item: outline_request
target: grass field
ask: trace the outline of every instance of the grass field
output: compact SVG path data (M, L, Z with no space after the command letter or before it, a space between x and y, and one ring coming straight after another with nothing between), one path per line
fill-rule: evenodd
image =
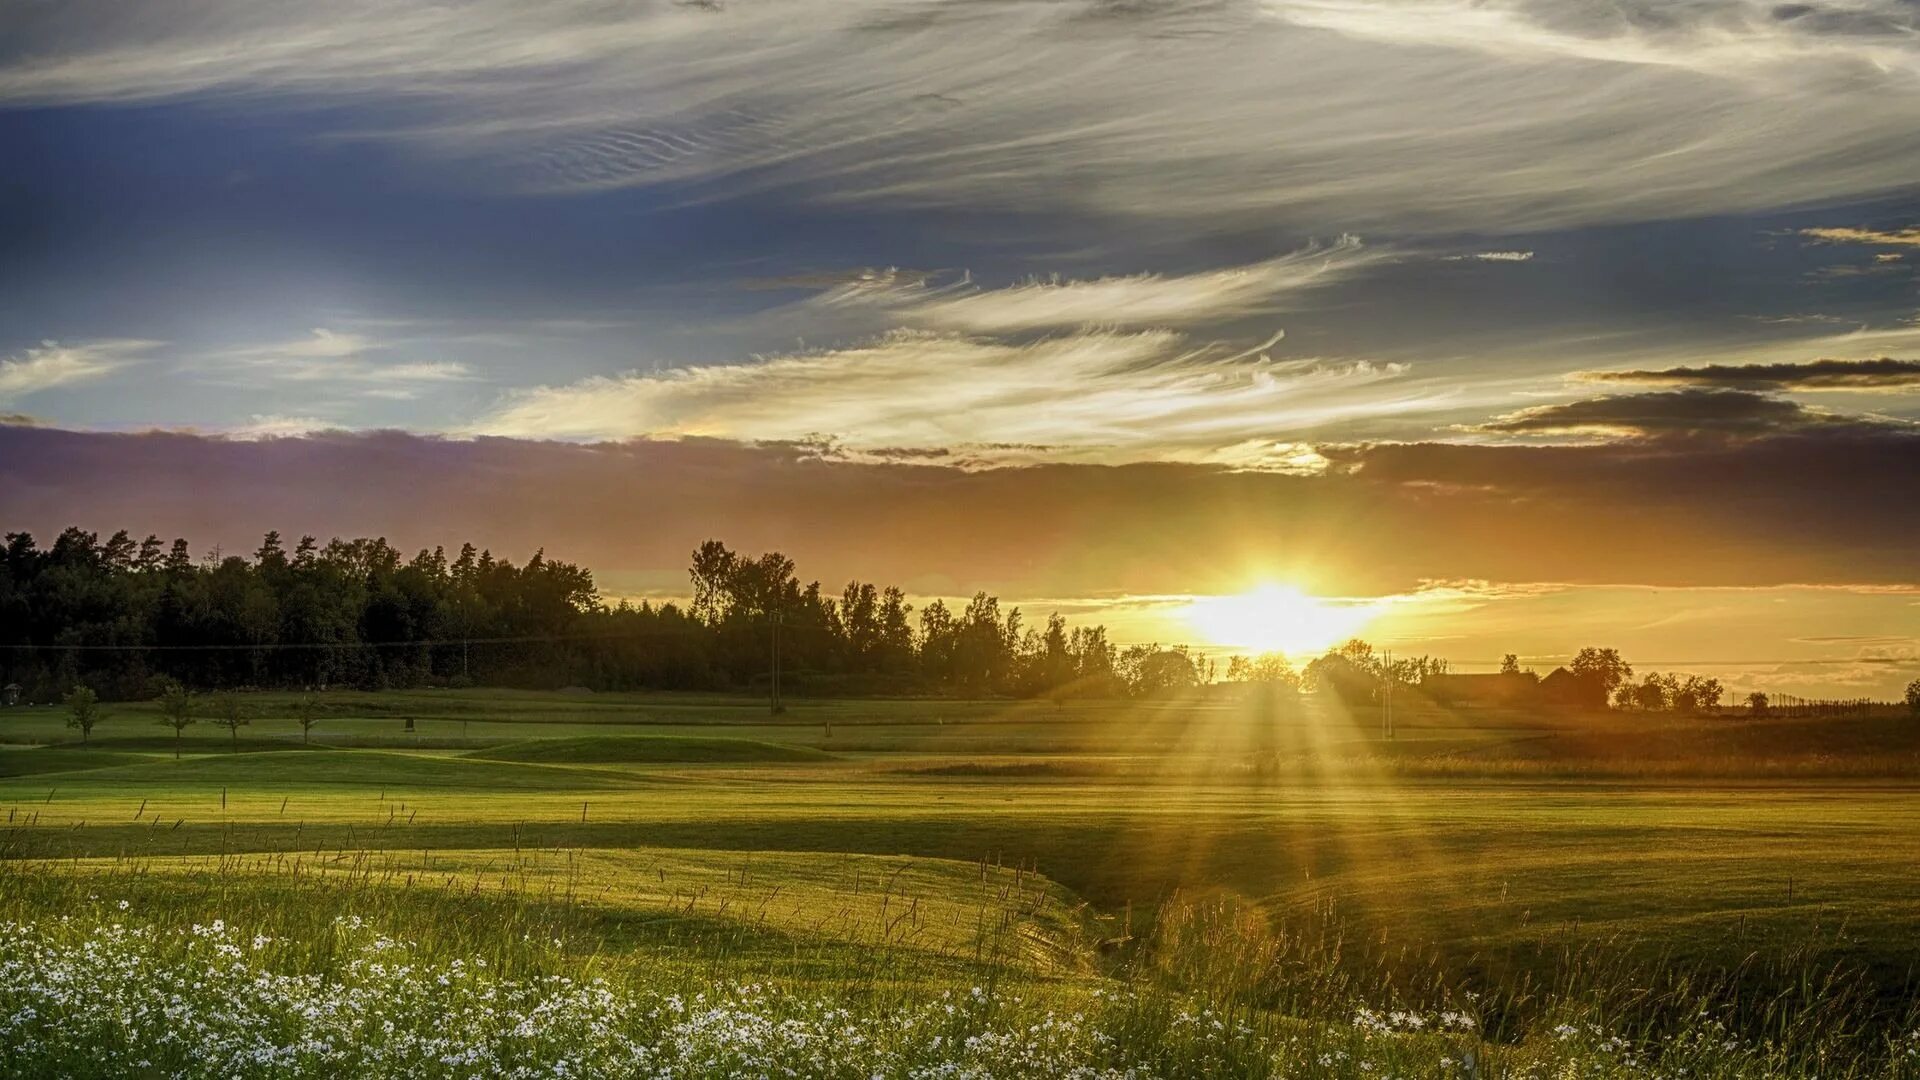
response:
M1719 1075L1919 1076L1912 1015L1920 952L1920 726L1904 717L1768 721L1405 711L1389 741L1371 715L1213 698L1146 704L912 701L799 702L775 719L759 701L711 696L434 692L330 695L306 746L286 695L253 694L240 737L202 722L176 742L148 705L111 706L84 748L52 708L0 711L0 913L44 970L122 948L163 966L237 962L190 929L216 919L263 946L244 960L348 983L370 976L335 920L356 917L411 948L421 971L464 958L529 993L546 978L605 979L622 1002L622 1054L708 1044L661 1033L667 997L754 991L753 1023L819 1024L818 1009L852 1008L875 1034L915 1002L985 987L964 1031L983 1048L1053 1017L1080 1017L1035 1059L959 1058L920 1027L871 1041L874 1057L796 1058L798 1073L898 1074L971 1062L987 1075L1135 1068L1161 1075ZM48 1028L0 1066L78 1068ZM729 1042L679 1074L762 1071ZM1707 1024L1727 1024L1722 1058L1704 1056ZM0 1013L16 1012L23 991L0 977ZM617 1055L591 1067L621 1075L649 1070ZM409 1074L401 1049L363 1069ZM351 1065L319 1054L314 1075Z

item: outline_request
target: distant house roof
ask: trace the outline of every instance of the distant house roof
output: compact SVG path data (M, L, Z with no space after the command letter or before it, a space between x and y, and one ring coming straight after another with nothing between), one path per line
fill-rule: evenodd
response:
M1532 696L1536 689L1538 678L1530 673L1516 672L1475 674L1440 674L1428 676L1421 684L1423 690L1437 702L1460 704L1505 704L1519 702Z
M1606 703L1605 688L1597 681L1583 678L1564 667L1558 667L1541 680L1540 689L1542 699L1550 704L1603 707Z

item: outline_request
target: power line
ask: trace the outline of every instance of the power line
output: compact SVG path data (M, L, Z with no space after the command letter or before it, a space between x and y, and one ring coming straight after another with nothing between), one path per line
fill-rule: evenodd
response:
M176 644L94 644L0 643L0 649L14 651L201 652L338 650L575 642L637 640L659 637L657 632L619 632L609 633L548 634L434 639L411 639L375 642L361 641ZM1899 665L1920 664L1920 657L1874 657L1757 659L1635 659L1630 662L1642 666L1736 667L1759 666L1813 666L1866 664ZM1440 657L1451 666L1500 666L1504 660L1456 659ZM1549 657L1527 657L1531 660L1556 659Z
M1628 662L1639 667L1653 665L1702 667L1723 666L1780 666L1861 664L1920 665L1920 656L1908 657L1805 658L1797 659L1706 659L1632 659ZM1456 660L1440 657L1452 666L1499 666L1505 662L1496 660Z
M375 642L359 641L322 642L301 642L182 644L51 644L16 643L0 645L0 648L17 651L43 650L49 651L272 651L394 648L428 646L447 647L468 645L640 639L659 636L651 633L585 633L439 639L417 639Z

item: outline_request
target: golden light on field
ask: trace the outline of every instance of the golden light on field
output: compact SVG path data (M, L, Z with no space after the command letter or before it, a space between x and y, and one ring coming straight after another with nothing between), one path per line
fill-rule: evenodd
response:
M1188 625L1210 645L1243 649L1253 652L1278 652L1294 655L1318 653L1359 632L1372 616L1368 607L1336 603L1309 595L1291 584L1269 583L1240 594L1196 598L1182 614Z

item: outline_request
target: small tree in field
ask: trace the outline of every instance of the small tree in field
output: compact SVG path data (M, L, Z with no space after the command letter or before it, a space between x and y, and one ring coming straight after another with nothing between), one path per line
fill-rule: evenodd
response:
M237 737L238 727L250 725L250 719L238 695L229 691L216 698L214 723L229 729L232 740L232 750L237 753Z
M185 728L197 720L194 714L197 703L193 693L176 681L169 680L160 688L159 705L162 716L160 723L173 729L176 735L176 761L181 757L181 737Z
M316 697L306 694L294 704L294 715L302 730L303 745L309 742L311 729L319 720L319 703Z
M1911 713L1920 718L1920 679L1916 679L1906 687L1905 700Z
M62 699L69 711L69 715L66 722L67 727L80 730L84 743L88 741L92 727L96 724L99 716L97 695L91 688L84 686L77 686Z
M1769 697L1764 693L1757 690L1748 695L1746 701L1750 714L1755 717L1760 717L1766 715L1769 704Z

